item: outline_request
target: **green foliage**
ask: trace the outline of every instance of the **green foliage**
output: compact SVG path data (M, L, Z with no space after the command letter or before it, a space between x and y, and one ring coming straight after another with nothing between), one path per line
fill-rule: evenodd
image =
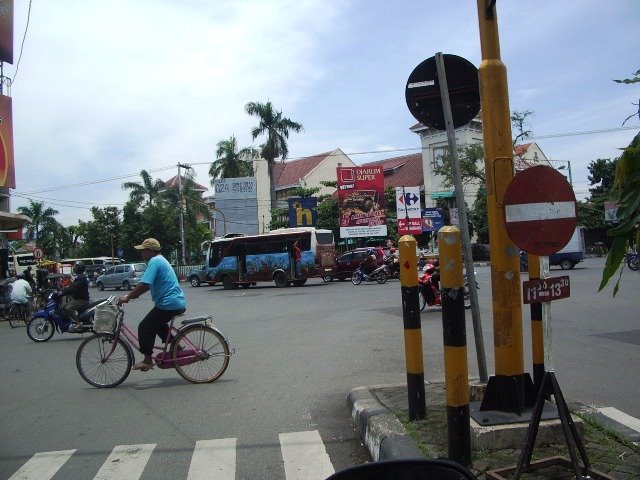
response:
M624 151L617 163L614 186L617 196L617 214L619 225L609 230L608 235L613 237L613 242L608 254L599 291L604 288L623 262L626 253L629 248L637 248L640 241L638 227L640 220L640 133L634 137L631 143ZM612 293L615 297L619 288L620 278L619 277Z
M93 220L85 222L80 221L77 230L77 234L84 240L74 256L81 257L106 256L117 255L117 247L119 243L121 230L120 211L115 207L108 207L104 208L92 207L91 212Z
M26 231L26 235L27 239L35 241L37 246L43 247L49 252L53 252L56 246L51 244L56 232L61 226L54 217L60 212L50 207L45 207L44 202L35 202L29 198L29 205L18 207L17 211L21 214L31 217L32 223L27 226Z
M259 156L258 151L252 148L244 148L238 151L238 146L236 138L232 135L228 140L222 140L217 143L216 155L216 159L211 165L209 171L211 185L214 186L216 178L229 178L248 177L253 175L253 166L251 161Z
M618 159L611 160L609 159L597 159L588 165L589 173L588 178L590 185L595 187L589 189L592 200L598 202L602 202L613 199L615 196L614 187L616 167Z
M469 223L473 226L473 230L477 236L478 243L489 243L489 227L487 201L487 193L485 184L482 184L477 192L475 202L474 200L473 208L468 217Z
M339 217L340 217L337 199L332 198L328 198L318 204L318 217L317 228L322 229L329 229L333 231L335 240L339 238Z
M640 83L640 69L633 74L634 76L635 77L631 78L619 80L614 79L613 81L617 83L628 84L636 83Z

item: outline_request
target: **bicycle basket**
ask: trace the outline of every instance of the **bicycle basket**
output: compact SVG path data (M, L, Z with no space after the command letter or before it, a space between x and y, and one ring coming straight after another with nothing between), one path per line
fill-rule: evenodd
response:
M117 324L118 308L116 304L106 303L101 305L96 306L95 310L93 330L98 333L114 333Z

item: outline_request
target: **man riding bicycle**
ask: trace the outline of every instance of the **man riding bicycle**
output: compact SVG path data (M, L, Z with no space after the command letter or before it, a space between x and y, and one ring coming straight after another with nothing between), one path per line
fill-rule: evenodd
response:
M118 299L117 303L120 305L138 297L150 290L155 305L140 323L138 329L138 335L140 346L140 351L144 356L144 360L131 367L136 370L147 371L153 368L152 356L156 333L165 342L169 331L168 324L172 318L184 312L186 308L186 300L175 273L169 262L160 254L161 244L154 238L147 238L139 245L134 246L135 249L140 250L142 258L147 263L147 267L140 281L130 293Z

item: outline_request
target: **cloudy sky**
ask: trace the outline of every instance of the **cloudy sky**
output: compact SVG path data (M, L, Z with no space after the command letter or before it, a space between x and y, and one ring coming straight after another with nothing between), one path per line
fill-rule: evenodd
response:
M59 220L66 226L90 219L90 206L124 205L128 196L121 186L124 181L138 181L142 168L164 181L176 174L178 162L194 165L198 183L209 186L208 170L218 141L235 135L241 147L253 145L250 131L257 121L243 111L247 101L270 102L304 127L304 132L290 137L291 159L342 148L357 164L419 151L419 138L408 130L415 123L406 106L404 92L408 76L420 62L438 52L460 55L479 67L481 59L476 1L444 0L202 0L62 0L33 2L27 27L28 0L15 0L14 65L4 64L4 74L13 78L14 141L17 185L12 198L12 210L34 199L60 211ZM636 133L640 124L637 115L621 129L624 119L638 110L640 86L615 84L611 79L628 78L640 68L640 0L555 0L497 0L502 59L507 67L511 110L532 110L531 125L536 142L556 165L571 164L574 186L579 198L588 192L587 165L597 158L616 158ZM15 72L24 36L23 55Z

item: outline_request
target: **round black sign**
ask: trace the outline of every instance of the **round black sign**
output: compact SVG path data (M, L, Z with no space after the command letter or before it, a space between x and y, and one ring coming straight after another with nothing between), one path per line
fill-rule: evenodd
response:
M409 76L405 92L406 102L411 113L417 120L426 126L438 130L446 130L444 115L440 92L440 87L435 56L431 57L418 65ZM478 70L471 62L459 56L448 54L443 55L454 126L456 128L467 124L480 112L480 102Z

